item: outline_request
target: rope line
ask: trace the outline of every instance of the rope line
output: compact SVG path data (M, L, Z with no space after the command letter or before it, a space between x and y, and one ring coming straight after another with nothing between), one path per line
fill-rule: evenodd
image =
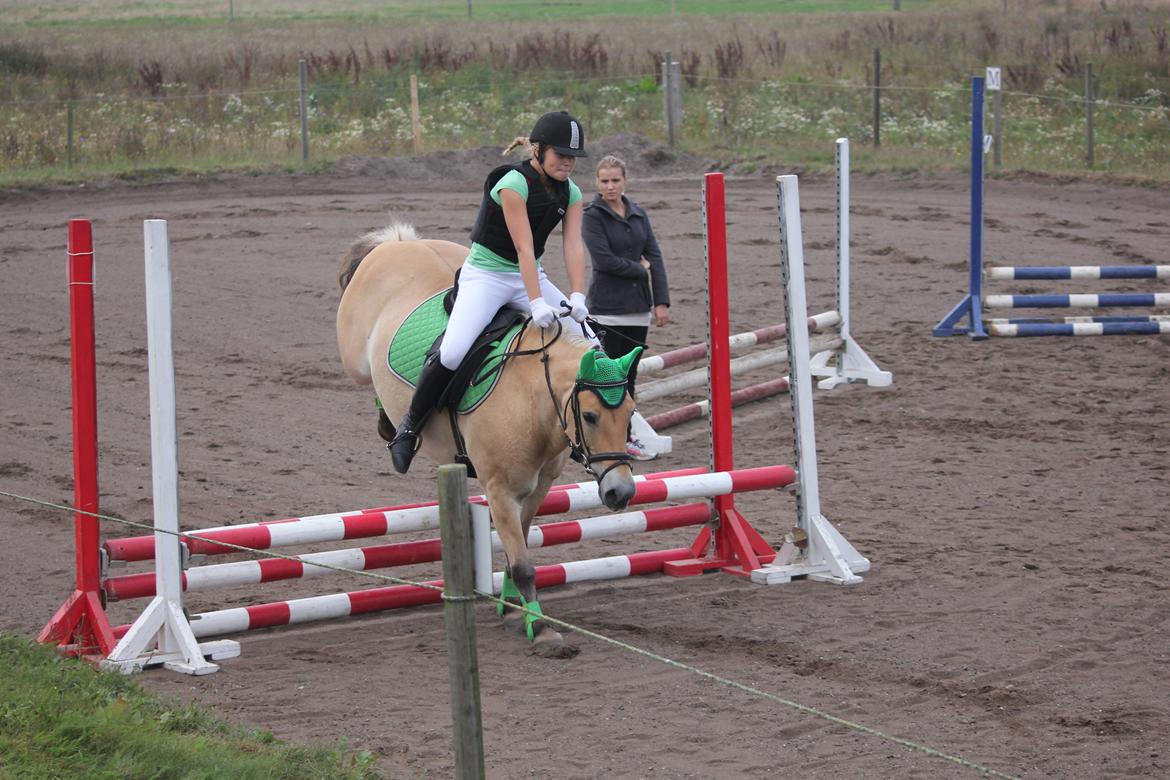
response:
M475 601L480 598L582 635L754 696L768 700L799 712L851 730L893 743L916 752L1003 780L1019 780L1018 776L1003 773L986 766L880 730L736 681L554 617L477 590L470 596L447 595L440 587L375 572L355 570L330 564L305 561L298 557L268 550L259 550L221 540L210 540L196 532L171 531L123 518L79 509L14 493L0 489L0 495L25 502L117 523L129 527L168 534L181 538L201 539L242 552L294 561L346 574L352 574L378 580L440 591L444 601L457 602Z

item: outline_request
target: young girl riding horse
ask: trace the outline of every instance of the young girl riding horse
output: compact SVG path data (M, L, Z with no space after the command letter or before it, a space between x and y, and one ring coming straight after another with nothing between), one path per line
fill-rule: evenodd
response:
M582 236L582 194L570 177L578 157L587 157L581 124L564 110L541 115L528 137L532 152L532 160L495 168L486 179L481 207L471 234L472 245L459 277L458 292L439 351L424 365L410 404L389 447L396 472L406 473L418 448L421 431L447 385L474 342L501 306L508 305L528 310L535 325L542 328L552 325L566 296L547 278L540 263L547 239L557 225L563 222L563 254L572 294L567 298L570 318L581 324L589 314L585 302L585 251Z

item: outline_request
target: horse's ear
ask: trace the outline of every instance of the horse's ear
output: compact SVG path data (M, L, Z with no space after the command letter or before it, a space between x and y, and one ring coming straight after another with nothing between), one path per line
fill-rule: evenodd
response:
M596 362L599 354L604 354L595 349L588 349L582 356L579 364L578 377L590 378L595 376L597 369Z
M624 375L628 376L631 368L637 364L644 349L642 346L637 346L629 353L616 361Z

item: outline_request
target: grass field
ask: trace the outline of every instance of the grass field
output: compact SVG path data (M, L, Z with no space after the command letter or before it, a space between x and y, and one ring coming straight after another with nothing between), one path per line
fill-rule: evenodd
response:
M833 136L846 135L855 141L855 161L860 169L913 170L966 166L969 76L992 64L1004 70L1002 163L1007 169L1073 173L1087 171L1085 70L1092 62L1094 77L1094 169L1120 175L1170 179L1170 67L1170 3L1085 0L987 0L976 2L905 0L895 13L891 2L782 0L597 2L473 0L470 21L466 1L251 2L227 0L143 4L126 0L29 4L0 0L6 24L0 37L0 186L157 172L326 166L341 155L407 154L414 150L409 83L417 75L423 150L475 147L509 140L543 110L567 106L583 118L592 139L629 131L662 141L666 136L659 72L666 51L680 64L684 80L682 149L731 163L815 166L827 162ZM298 63L308 63L310 160L301 161ZM874 148L874 52L881 56L880 148Z
M438 20L464 21L470 16L479 20L568 19L587 17L628 17L651 18L675 15L788 14L880 12L892 10L892 0L726 0L720 3L709 0L581 0L421 0L353 0L349 2L300 0L261 3L254 0L176 0L146 4L133 0L98 0L89 3L78 0L46 0L33 4L11 0L2 0L0 12L9 23L62 25L77 22L128 23L161 19L211 21L228 19L301 20L357 19L422 21L428 23ZM960 0L901 0L901 10L907 11L961 6Z

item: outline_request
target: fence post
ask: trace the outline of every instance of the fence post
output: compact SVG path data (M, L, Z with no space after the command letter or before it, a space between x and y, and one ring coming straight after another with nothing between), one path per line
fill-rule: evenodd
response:
M1094 97L1092 63L1086 63L1084 71L1086 117L1087 166L1091 169L1094 165Z
M468 499L466 466L459 464L447 464L438 468L438 483L444 590L443 595L447 642L455 767L455 777L461 780L479 780L485 776L482 730L482 721L476 639L472 531Z
M671 147L675 146L679 138L682 114L681 101L681 65L673 60L671 52L667 50L662 66L662 79L667 130L668 142Z
M299 59L299 102L301 133L302 161L307 161L309 157L308 107L307 100L307 63L306 59Z
M873 144L875 148L880 147L880 132L881 114L880 99L881 83L880 79L881 67L880 49L874 49L874 56L873 125Z
M74 105L73 101L67 101L67 167L72 169L74 162Z
M416 74L411 74L410 79L410 91L411 111L413 142L413 151L416 155L420 154L422 149L421 128L418 93L418 82Z

